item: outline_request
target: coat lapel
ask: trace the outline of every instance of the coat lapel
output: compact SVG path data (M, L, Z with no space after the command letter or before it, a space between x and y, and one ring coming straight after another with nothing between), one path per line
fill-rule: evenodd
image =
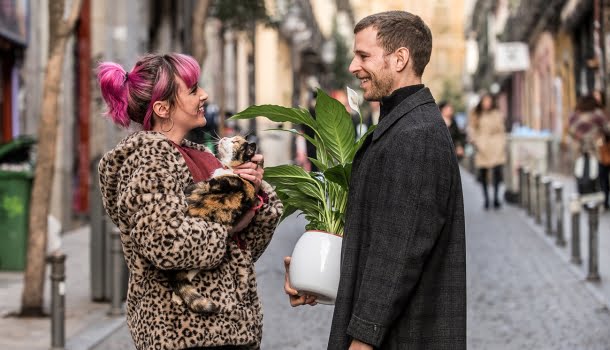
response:
M386 116L379 123L377 127L374 131L372 137L373 142L380 138L386 131L390 129L392 125L396 123L401 117L417 107L429 103L436 103L428 88L423 88L405 99Z

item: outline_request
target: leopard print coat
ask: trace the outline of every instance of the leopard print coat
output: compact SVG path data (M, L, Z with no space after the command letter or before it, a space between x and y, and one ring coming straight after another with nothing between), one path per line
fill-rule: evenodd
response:
M241 240L247 244L242 250L223 225L188 216L186 200L183 189L193 182L190 171L178 150L162 134L154 132L137 132L123 139L115 148L104 155L99 165L100 183L104 206L109 216L120 230L123 250L130 273L127 303L127 322L137 349L173 350L199 346L244 345L251 349L259 349L262 335L262 309L257 293L254 265L269 243L284 209L273 189L264 181L262 188L269 196L269 202L261 207L249 227L240 233ZM219 313L211 315L196 314L172 301L172 292L164 273L164 269L202 269L192 282L201 294L210 298L220 305ZM239 280L238 267L248 272L244 282ZM203 146L185 141L183 146L206 150Z

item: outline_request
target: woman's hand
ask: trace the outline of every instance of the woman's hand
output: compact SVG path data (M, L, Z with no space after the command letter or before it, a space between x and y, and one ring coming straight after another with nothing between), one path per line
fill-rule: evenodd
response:
M255 193L259 191L261 186L264 173L264 158L262 154L257 154L252 157L251 161L243 164L234 168L234 173L247 180L252 182L255 189Z

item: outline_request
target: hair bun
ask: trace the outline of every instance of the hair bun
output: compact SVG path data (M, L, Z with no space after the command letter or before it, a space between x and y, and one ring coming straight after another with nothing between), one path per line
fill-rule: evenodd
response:
M128 127L130 123L130 119L127 110L128 103L127 94L127 73L121 65L113 62L102 62L98 67L98 71L97 76L101 89L102 96L107 104L108 109L106 114L110 116L115 123L123 127Z

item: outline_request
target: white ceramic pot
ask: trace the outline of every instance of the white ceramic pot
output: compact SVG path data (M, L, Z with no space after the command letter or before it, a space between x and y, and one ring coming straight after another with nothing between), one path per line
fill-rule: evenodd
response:
M306 231L297 242L293 251L289 270L291 286L302 294L312 295L317 297L317 302L321 304L334 305L338 289L340 273L341 253L342 237L320 231Z

